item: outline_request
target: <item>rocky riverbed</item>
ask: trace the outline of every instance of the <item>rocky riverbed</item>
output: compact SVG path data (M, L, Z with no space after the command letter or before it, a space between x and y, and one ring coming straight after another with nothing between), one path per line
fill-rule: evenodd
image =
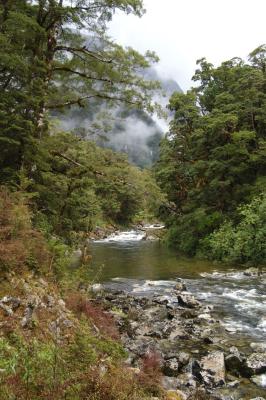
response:
M213 305L200 301L191 293L187 290L185 282L181 279L176 279L171 286L167 282L167 288L162 292L156 291L156 281L145 283L151 287L143 292L140 287L130 292L121 285L97 285L92 288L97 293L96 297L114 316L121 333L122 342L128 353L127 364L138 374L143 358L155 354L160 363L162 374L162 384L167 391L179 391L179 398L186 399L192 394L200 393L201 398L205 398L229 400L264 399L266 390L266 343L261 341L242 346L234 342L231 331L227 328L214 316Z

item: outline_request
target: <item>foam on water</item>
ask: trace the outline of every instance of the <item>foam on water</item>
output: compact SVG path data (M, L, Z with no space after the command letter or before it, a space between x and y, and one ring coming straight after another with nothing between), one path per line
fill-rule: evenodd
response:
M156 224L151 224L149 225L144 225L144 227L142 228L147 229L154 229L158 230L166 228L165 227L164 225Z
M98 240L95 240L95 243L99 243L118 242L133 242L140 241L144 239L146 235L145 233L146 232L130 230L132 231L116 232L106 238Z

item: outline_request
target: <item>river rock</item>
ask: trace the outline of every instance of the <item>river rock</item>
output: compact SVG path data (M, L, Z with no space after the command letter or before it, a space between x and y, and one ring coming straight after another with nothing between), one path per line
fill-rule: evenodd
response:
M196 388L197 384L192 374L188 372L187 373L179 374L178 377L178 387L183 388L197 389Z
M265 398L261 397L255 397L257 398L248 399L251 400L265 400Z
M229 388L235 388L239 386L240 382L239 380L235 380L233 381L228 383L227 386Z
M220 386L225 384L225 367L224 356L223 352L215 351L210 353L205 357L203 357L200 361L195 361L193 364L192 371L194 375L201 382L205 385L209 387L215 387Z
M244 365L242 370L243 374L243 376L247 377L251 377L253 375L261 374L266 372L266 353L254 353L248 357Z
M259 276L260 272L259 268L252 267L247 269L246 269L243 274L246 276L254 277L255 276Z
M266 343L251 343L250 346L252 348L254 352L259 353L266 353Z
M177 291L186 291L186 284L185 286L184 282L180 281L181 282L177 282L174 287L174 290Z
M230 354L225 357L225 364L226 370L230 372L236 376L241 376L244 362L244 358L241 355L239 351L236 347L231 347L230 350Z
M188 353L184 352L180 352L178 355L178 361L181 368L185 366L189 363L190 359L190 355Z
M172 358L170 359L165 361L163 367L162 371L165 375L170 377L174 377L178 376L179 368L179 364L177 358Z
M264 388L266 388L266 374L260 374L262 375L253 376L250 380L258 386Z
M178 297L178 302L181 306L189 308L198 308L200 305L200 303L196 300L194 296L189 294L179 294Z

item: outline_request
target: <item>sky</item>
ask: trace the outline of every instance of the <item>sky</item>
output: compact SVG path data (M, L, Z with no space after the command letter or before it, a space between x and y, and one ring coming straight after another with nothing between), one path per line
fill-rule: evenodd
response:
M175 79L184 91L188 90L192 85L191 78L196 68L196 60L204 57L215 65L237 56L245 59L251 51L260 45L266 43L266 26L265 22L266 10L266 0L144 0L144 6L147 11L145 15L141 18L130 15L116 14L110 25L109 34L121 44L125 46L131 46L142 53L148 50L154 50L160 58L160 62L158 66L159 71L163 76Z

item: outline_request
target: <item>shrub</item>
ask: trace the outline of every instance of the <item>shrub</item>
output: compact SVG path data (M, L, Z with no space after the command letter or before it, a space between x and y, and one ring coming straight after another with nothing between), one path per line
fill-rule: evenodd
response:
M0 191L0 270L5 271L12 271L10 270L20 271L24 268L28 268L36 270L47 267L49 260L49 253L47 249L45 241L41 233L31 227L31 216L23 194L19 192L15 193L11 193L5 188L1 188Z
M101 306L94 304L90 301L86 299L84 295L77 293L73 293L67 297L66 301L67 307L80 317L82 315L86 317L100 333L111 339L118 340L120 336L116 325L113 316L103 310Z
M251 203L242 206L238 208L238 223L235 224L230 220L221 225L219 229L215 231L204 239L201 243L201 252L209 258L227 262L242 263L248 263L254 265L266 264L266 194L262 194L259 196L254 198Z
M144 356L142 360L141 371L138 378L141 385L145 390L147 392L151 393L155 396L161 395L162 391L160 384L162 376L161 369L161 358L158 353L154 351L150 351Z

